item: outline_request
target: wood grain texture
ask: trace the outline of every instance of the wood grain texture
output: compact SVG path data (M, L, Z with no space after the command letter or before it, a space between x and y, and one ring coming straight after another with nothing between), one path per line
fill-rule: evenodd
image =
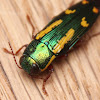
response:
M83 46L72 52L64 59L59 59L53 62L54 70L54 72L50 78L47 82L46 87L47 93L48 91L48 96L45 96L42 91L41 86L42 88L42 80L35 79L31 79L24 71L17 68L12 56L4 53L2 49L4 47L5 47L10 50L8 43L9 40L13 48L14 52L20 47L25 44L30 43L31 39L32 28L28 22L26 18L27 13L30 16L33 23L36 29L35 32L36 33L42 29L52 18L64 10L69 7L69 5L73 3L74 4L80 0L0 0L0 100L100 100L100 43L99 45L100 40L100 36L95 37L90 40L87 44L87 45ZM92 28L88 33L91 35L100 32L100 16ZM20 56L17 56L17 61L19 60Z

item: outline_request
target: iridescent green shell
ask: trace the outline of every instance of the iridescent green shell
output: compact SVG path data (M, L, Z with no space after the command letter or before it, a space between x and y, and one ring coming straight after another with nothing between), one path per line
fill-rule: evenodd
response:
M27 63L30 63L27 65L26 66L25 61L21 63L21 65L29 74L30 72L32 63L34 63L34 62L38 64L40 70L43 71L46 69L55 58L55 57L59 55L64 54L73 47L78 40L87 32L96 20L99 14L99 11L94 2L91 2L84 0L83 1L75 5L63 12L59 15L54 18L48 25L35 36L35 38L29 45L26 49L24 53L24 55L26 55L28 56L26 60Z

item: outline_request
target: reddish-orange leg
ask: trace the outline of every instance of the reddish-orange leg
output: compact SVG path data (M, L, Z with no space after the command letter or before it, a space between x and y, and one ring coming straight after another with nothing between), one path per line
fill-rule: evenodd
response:
M8 41L11 51L12 52L9 51L5 48L3 48L4 52L8 53L12 55L13 55L14 60L17 66L21 69L22 69L18 64L16 60L15 55L19 55L18 54L22 49L23 47L27 47L27 45L23 45L16 53L14 53L12 48L9 42Z
M29 16L27 14L27 19L30 24L31 25L33 30L32 29L32 33L36 32L35 31L34 25L33 25ZM28 44L23 45L20 49L19 48L16 52L16 53L13 54L16 55L23 49L23 48L28 46ZM9 51L5 48L3 48L4 52L8 53L13 55L12 52ZM34 35L32 34L32 38L34 39ZM10 44L10 43L9 42L9 44Z
M28 46L28 44L24 45L19 49L15 52L17 53L14 53L12 48L9 42L8 41L11 51L11 52L5 48L3 48L4 52L9 54L13 55L14 60L17 66L21 69L22 69L17 63L15 56L16 55L17 57L18 54L23 48ZM33 34L35 29L31 21L29 16L27 14L27 18L33 29L33 33L32 31ZM34 38L34 35L32 35L32 38Z
M51 75L53 71L53 66L51 65L49 65L48 70L49 68L49 72L47 76L43 81L43 84L42 89L44 94L47 95L48 95L47 90L46 92L45 86L47 81Z
M24 45L17 50L16 53L13 53L8 50L5 48L3 48L4 52L8 53L12 55L13 55L13 54L17 56L18 54L23 48L28 46L28 44L26 44Z
M34 35L35 29L34 25L33 25L31 20L29 16L30 15L27 15L27 19L32 28L32 38L33 40L35 36Z

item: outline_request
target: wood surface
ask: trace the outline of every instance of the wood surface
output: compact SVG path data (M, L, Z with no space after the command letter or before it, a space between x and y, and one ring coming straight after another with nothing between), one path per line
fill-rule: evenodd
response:
M34 24L36 31L35 29L35 34L41 30L52 18L61 12L69 7L70 6L81 0L0 0L0 100L100 100L100 42L100 36L97 36L93 38L85 45L77 49L69 54L67 55L69 56L64 59L59 59L53 62L54 70L54 71L50 78L47 82L46 85L46 89L48 93L48 96L44 95L42 91L42 80L38 79L33 79L22 70L17 67L14 61L12 56L3 52L2 48L6 47L9 51L10 49L8 44L8 40L10 42L13 48L14 52L23 45L26 44L30 43L32 34L32 29L31 25L27 21L26 17L27 13L31 18L33 24ZM88 32L89 36L97 33L100 32L100 16L90 31ZM20 62L19 61L21 54L20 54L17 58L17 62Z

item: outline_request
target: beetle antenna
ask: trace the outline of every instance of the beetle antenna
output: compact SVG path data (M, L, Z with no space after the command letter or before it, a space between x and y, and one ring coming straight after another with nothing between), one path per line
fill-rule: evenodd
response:
M15 55L11 46L10 42L7 43L9 44L13 57L15 62L18 67L18 68L22 69L18 64L16 60Z

